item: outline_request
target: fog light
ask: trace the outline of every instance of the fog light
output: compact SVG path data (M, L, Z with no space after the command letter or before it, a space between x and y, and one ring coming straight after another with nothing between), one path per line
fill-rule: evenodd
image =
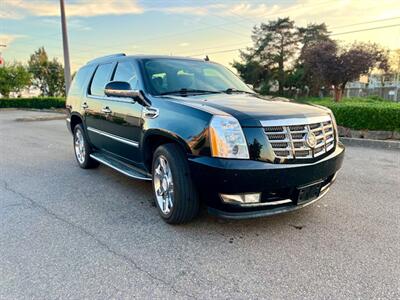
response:
M220 194L222 200L226 203L246 204L251 203L259 203L260 199L261 193L248 193L246 194Z

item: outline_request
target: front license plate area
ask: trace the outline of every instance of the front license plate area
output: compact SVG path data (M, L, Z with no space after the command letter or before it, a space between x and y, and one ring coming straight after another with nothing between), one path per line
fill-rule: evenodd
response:
M322 185L322 182L318 182L310 185L298 188L297 197L297 204L301 204L301 203L309 201L314 199L318 197L320 193Z

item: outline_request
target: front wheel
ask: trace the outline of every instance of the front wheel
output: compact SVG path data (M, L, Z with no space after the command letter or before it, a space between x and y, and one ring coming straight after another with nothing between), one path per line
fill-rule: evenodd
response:
M194 218L198 213L199 209L199 196L194 184L190 175L187 158L183 150L177 144L166 144L157 148L154 154L152 166L153 188L156 204L160 214L167 223L174 224L179 224L188 222Z

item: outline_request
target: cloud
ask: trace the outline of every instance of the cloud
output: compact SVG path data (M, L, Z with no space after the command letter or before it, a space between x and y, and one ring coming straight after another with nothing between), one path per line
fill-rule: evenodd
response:
M293 20L297 26L305 26L311 23L323 23L327 24L329 30L334 34L333 38L345 44L351 43L355 41L361 41L365 42L372 41L391 49L395 49L400 47L400 27L393 27L384 29L356 32L360 30L382 26L399 24L399 20L390 20L375 22L376 21L400 16L400 6L398 0L387 0L373 1L351 0L325 1L317 2L313 0L298 0L293 3L289 4L270 5L253 3L248 2L234 3L225 10L218 12L226 17L231 16L236 18L237 24L246 25L255 25L282 17L289 17ZM342 33L354 31L354 33L342 34ZM358 23L363 23L365 24L353 25ZM367 23L373 21L373 23Z
M148 10L150 10L162 12L169 14L184 14L193 15L204 16L209 14L212 12L217 12L217 10L225 9L228 6L225 4L220 4L216 3L218 4L212 4L200 6L182 6L160 7L162 8L156 7L148 8Z
M181 47L186 47L190 45L190 44L186 42L183 42L178 45Z
M155 11L170 14L180 14L204 16L212 12L216 12L227 7L227 4L208 4L200 6L199 5L189 6L172 6L162 5L142 7L137 0L75 0L66 3L66 14L70 17L78 16L81 17L89 17L106 15L140 14L149 11ZM51 0L33 1L35 0L0 0L2 3L2 9L0 12L0 18L5 19L19 19L28 15L52 17L53 16L59 16L60 12L59 1Z
M71 28L76 29L82 31L89 31L93 29L89 26L85 24L85 22L79 19L69 19L68 22L68 28ZM53 26L59 27L60 26L60 22L59 18L43 18L40 20L44 23L49 24Z
M104 1L82 0L78 0L78 1L67 3L66 8L66 12L68 16L72 16L89 17L101 15L111 15L134 14L139 14L144 12L143 8L134 0L112 0ZM12 18L10 19L22 18L27 15L42 16L59 16L60 12L59 1L31 1L9 0L1 0L3 8L2 11L7 11L7 13L1 13L0 18ZM8 11L12 11L11 16L8 15Z
M16 40L16 39L25 37L24 35L6 34L0 34L0 44L4 44L8 46Z
M223 15L232 15L248 17L262 17L268 15L270 15L276 13L280 10L282 9L282 7L278 5L274 5L270 7L266 4L258 4L244 3L240 3L229 7L225 10L220 13Z
M374 1L351 0L327 1L317 2L313 0L299 0L289 5L278 5L256 4L247 2L235 3L218 13L226 16L234 16L251 21L256 24L261 22L265 22L281 17L289 17L296 21L296 25L305 25L312 22L324 22L332 27L338 24L346 24L369 20L374 20L392 16L400 16L400 7L397 0L382 0L378 2Z

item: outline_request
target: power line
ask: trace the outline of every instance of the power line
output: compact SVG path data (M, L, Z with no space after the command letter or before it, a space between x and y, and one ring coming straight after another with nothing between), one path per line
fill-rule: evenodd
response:
M360 32L362 32L380 29L395 27L400 26L400 22L399 24L395 24L391 25L383 26L376 27L363 29L345 32L333 34L330 34L330 36L333 36L342 35ZM213 54L224 53L237 51L245 49L243 47L241 48L227 49L225 50L210 52L205 53L208 55ZM187 56L200 56L206 54L204 53L200 53L202 54L192 54Z
M161 36L163 37L154 37L138 40L133 43L138 43L142 44L149 41L159 41L168 38L176 36L184 35L190 33L198 31L202 31L210 28L214 28L219 29L237 34L240 34L234 31L223 28L219 28L232 23L235 21L231 21L223 23L214 25L209 25L194 29L178 33L173 33L166 35ZM340 28L344 28L359 25L373 23L386 21L390 20L399 19L400 17L395 17L393 18L389 18L385 19L375 20L359 23L350 24L337 27L333 27L332 29ZM102 46L102 50L113 49L117 46L122 46L127 45L126 42L119 44L113 44L113 46L103 47ZM93 50L89 47L84 50L80 50L80 52L92 52ZM293 10L293 8L279 12L284 14L284 12ZM254 19L251 19L242 17L243 20L252 20L254 23ZM322 2L318 3L318 5L325 4L330 1L325 1L327 2ZM337 34L331 34L333 35L348 34L346 33L339 33ZM313 7L317 5L313 5L312 5L309 7ZM236 23L240 23L244 21L239 21ZM276 14L270 14L275 16ZM366 30L372 30L371 28ZM243 36L244 34L239 33ZM223 19L220 15L219 17ZM266 17L270 15L266 15ZM215 14L212 15L216 16ZM384 28L386 27L381 27Z
M377 27L370 28L357 30L345 32L333 34L330 34L331 36L342 35L353 33L368 31L373 30L387 28L395 27L400 26L400 24L392 24L394 25L390 25Z
M369 24L374 23L387 21L391 20L400 19L400 17L394 17L390 18L380 19L369 21L357 23L354 23L346 25L336 26L329 29L336 29L348 27L353 27L353 26Z
M283 15L281 14L286 13L293 10L298 10L298 6L300 4L297 4L297 6L293 7L291 7L282 11L277 12L269 14L267 14L263 16L256 16L251 18L247 17L231 12L228 12L232 15L236 16L245 21L251 21L253 24L255 19L259 19L259 20L263 19L267 17L278 15ZM325 1L314 3L311 5L302 5L302 8L306 8L304 7L310 8L310 7L314 8L323 5L321 6L332 2L329 0L327 1Z
M227 22L214 25L210 25L177 33L173 33L157 37L153 37L134 41L135 44L140 43L151 41L159 41L165 39L167 39L171 37L183 35L191 33L198 31L202 31L211 28L217 28L234 23L241 23L245 21L252 20L248 18L244 19L246 20L240 21L229 21ZM126 44L128 43L125 42L121 43L115 43L111 46L102 47L102 50L113 49L115 49L115 47L128 45ZM98 48L98 46L93 46L93 48L91 48L79 51L82 52L92 52L94 48ZM286 9L279 12L280 14L297 9L292 7L287 9ZM276 13L272 14L268 14L262 17L266 17L278 14ZM316 4L318 5L324 4L330 1L327 1L318 3ZM315 5L309 5L304 7L314 7L317 5L313 4ZM254 18L252 21L254 22Z

